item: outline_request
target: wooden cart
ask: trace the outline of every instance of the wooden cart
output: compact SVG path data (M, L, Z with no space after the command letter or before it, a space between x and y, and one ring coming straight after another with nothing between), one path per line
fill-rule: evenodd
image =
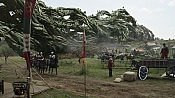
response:
M147 77L149 68L165 68L166 70L166 75L170 77L173 77L174 79L175 75L175 59L145 59L141 60L137 62L134 64L134 68L131 68L137 70L138 70L138 74L137 74L140 80L145 80Z

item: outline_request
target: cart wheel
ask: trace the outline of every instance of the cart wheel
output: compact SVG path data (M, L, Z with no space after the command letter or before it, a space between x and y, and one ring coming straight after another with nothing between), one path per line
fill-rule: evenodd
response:
M171 66L167 67L166 71L166 75L170 77L173 77L174 79L175 75L175 66L173 65L169 65Z
M138 72L138 76L140 80L145 80L147 77L148 72L148 68L145 66L140 66Z

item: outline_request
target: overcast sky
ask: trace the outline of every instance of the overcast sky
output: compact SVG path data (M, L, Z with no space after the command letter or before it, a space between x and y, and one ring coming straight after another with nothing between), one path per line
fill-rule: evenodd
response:
M106 10L110 12L111 14L111 12L121 8L124 6L124 7L130 14L132 16L136 19L138 24L146 26L149 29L155 34L155 36L160 38L167 39L172 38L170 39L175 39L175 0L41 0L44 1L47 6L50 6L54 8L61 7L72 8L79 8L83 11L86 11L87 15L96 14L97 12L97 10Z

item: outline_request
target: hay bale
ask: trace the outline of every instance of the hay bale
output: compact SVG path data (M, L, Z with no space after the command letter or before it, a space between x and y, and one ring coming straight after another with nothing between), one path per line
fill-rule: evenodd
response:
M164 75L163 73L161 77L166 77L167 76L166 73L165 71Z
M136 73L134 72L125 72L123 75L123 77L124 81L128 81L131 82L136 80Z
M120 83L122 79L121 78L117 78L113 81L116 83Z

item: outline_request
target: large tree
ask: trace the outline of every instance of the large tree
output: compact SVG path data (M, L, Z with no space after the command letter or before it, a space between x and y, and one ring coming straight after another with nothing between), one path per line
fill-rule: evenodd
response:
M42 51L45 53L52 51L54 51L58 53L63 52L67 52L71 46L75 46L80 45L83 37L78 35L78 32L82 32L85 28L87 37L88 44L95 44L99 42L106 41L113 39L117 42L123 42L138 40L154 40L154 34L147 28L141 25L137 24L135 19L123 8L117 10L110 13L104 10L98 11L96 15L87 16L85 11L78 8L69 8L59 7L57 8L47 7L43 1L37 0L36 5L34 9L32 21L31 45L31 49L37 51ZM15 50L18 54L22 56L23 46L22 36L23 32L23 18L24 0L0 0L0 13L1 11L0 20L0 37L4 37L9 46ZM102 16L106 15L106 17Z

